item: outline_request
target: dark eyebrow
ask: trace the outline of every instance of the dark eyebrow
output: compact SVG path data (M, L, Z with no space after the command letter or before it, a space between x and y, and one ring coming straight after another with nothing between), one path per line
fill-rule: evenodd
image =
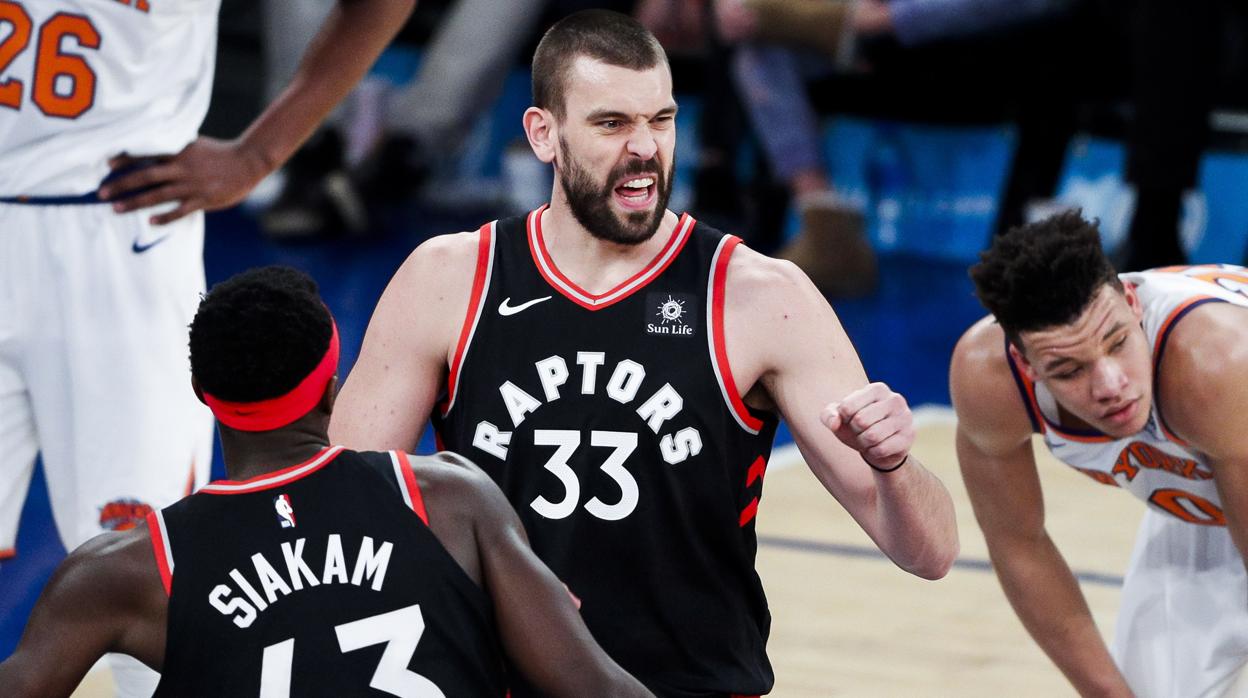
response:
M593 122L604 120L619 120L626 121L630 120L629 116L622 112L610 110L600 109L592 112L586 117L586 121Z
M1103 335L1102 340L1108 340L1111 336L1115 334L1124 328L1125 324L1120 321L1113 326Z
M1057 369L1065 363L1072 362L1074 360L1068 357L1062 357L1044 365L1044 371L1049 372ZM1106 341L1123 329L1126 325L1121 321L1116 323L1107 331L1102 335L1102 341Z
M586 121L591 123L606 120L632 121L632 116L616 110L600 109L590 112L586 117ZM677 105L672 105L662 109L655 114L655 117L674 115L677 111Z
M1060 358L1044 365L1045 372L1051 372L1066 363L1073 363L1073 359L1066 357Z

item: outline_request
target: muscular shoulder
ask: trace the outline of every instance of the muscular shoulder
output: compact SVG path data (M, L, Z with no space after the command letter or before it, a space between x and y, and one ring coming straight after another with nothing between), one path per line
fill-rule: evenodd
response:
M1199 448L1210 439L1219 439L1225 430L1218 423L1219 415L1241 416L1248 411L1248 308L1227 303L1209 303L1198 307L1176 324L1167 339L1159 370L1159 402L1168 424Z
M755 321L771 321L785 318L785 311L801 312L803 308L827 306L826 301L802 271L791 262L766 256L740 244L735 248L729 261L725 283L726 300L734 310L748 316Z
M49 592L69 603L89 603L104 608L138 611L163 602L165 598L154 556L150 535L144 525L130 531L104 533L93 538L71 552L57 569L49 584Z
M745 377L764 376L776 371L782 363L791 362L806 349L835 357L852 351L838 319L827 301L803 272L790 262L765 256L740 244L730 258L725 281L725 332L729 357L735 372L740 368ZM784 337L788 341L776 342L777 337Z
M480 583L482 579L482 558L493 547L524 539L523 528L503 494L485 472L470 461L454 453L444 452L411 460L424 499L430 529L470 578Z
M509 504L496 484L482 469L466 458L452 452L442 452L429 456L412 458L412 465L430 513L431 527L437 518L452 519L461 524L490 527L500 525L514 515Z
M985 317L966 331L955 346L950 369L950 391L960 430L988 452L1006 449L1029 437L1032 427L1007 358L1004 332L991 317Z
M370 328L385 345L397 344L413 355L425 355L425 349L439 361L454 342L468 308L477 262L480 232L474 231L437 236L425 241L412 252L395 274L378 304Z
M395 275L395 280L405 288L420 289L430 288L439 289L471 286L477 264L480 239L480 231L471 231L435 236L420 244L408 257Z

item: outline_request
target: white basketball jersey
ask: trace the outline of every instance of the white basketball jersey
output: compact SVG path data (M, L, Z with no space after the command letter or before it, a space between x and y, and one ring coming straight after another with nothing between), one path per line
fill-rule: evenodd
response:
M1150 417L1143 431L1118 440L1096 431L1079 431L1060 426L1056 401L1043 384L1032 384L1010 360L1035 428L1043 434L1046 444L1057 458L1101 483L1122 487L1159 510L1192 524L1226 526L1212 471L1201 456L1170 431L1164 421L1164 407L1159 411L1159 396L1154 389ZM1164 354L1169 333L1189 311L1207 302L1226 302L1248 307L1248 269L1228 264L1168 268L1120 275L1124 283L1134 284L1143 309L1142 325L1153 354L1154 376Z
M0 196L63 196L90 193L108 172L107 159L118 154L145 155L177 152L195 138L208 106L214 71L219 0L0 0Z

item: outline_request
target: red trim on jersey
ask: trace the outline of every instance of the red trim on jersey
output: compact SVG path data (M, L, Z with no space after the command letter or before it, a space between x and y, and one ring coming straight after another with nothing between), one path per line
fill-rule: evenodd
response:
M741 511L739 518L739 527L744 527L752 520L755 518L759 504L759 497L754 497L746 507Z
M631 296L657 278L674 261L690 238L692 229L696 221L686 213L682 215L662 249L638 272L612 289L600 294L594 294L585 290L567 277L558 269L545 244L541 222L542 214L549 206L544 205L530 214L526 225L530 250L536 269L549 285L571 301L589 310L598 310L615 304Z
M316 457L302 463L240 481L222 480L213 481L199 490L200 493L223 495L244 494L269 489L287 484L307 476L318 470L334 460L345 449L341 445L324 448Z
M481 313L481 305L484 299L484 290L492 260L491 248L493 223L487 223L478 230L479 236L476 266L471 293L466 313L454 354L450 363L447 381L447 396L441 407L444 416L449 411L455 399L460 370L467 347Z
M749 429L757 433L763 426L763 421L752 415L739 394L728 360L724 330L724 310L726 277L728 264L733 251L743 241L735 236L729 236L719 253L712 273L711 312L712 334L714 339L713 358L721 378L723 392L728 399L731 408L740 421Z
M15 547L12 548L0 549L0 560L6 560L11 559L15 557L17 552Z
M161 530L161 525L157 516L157 512L154 510L145 515L156 561L160 574L162 583L167 596L171 595L171 583L172 571L169 564L169 552Z
M394 453L400 462L404 485L410 498L413 510L428 527L429 524L428 517L422 494L411 466L407 453L399 450Z
M193 492L196 477L196 461L192 457L190 470L183 497L188 496Z
M1153 371L1153 403L1158 406L1157 415L1159 424L1164 434L1170 441L1185 447L1189 445L1187 441L1176 435L1168 428L1160 408L1160 370L1165 348L1170 334L1179 321L1198 306L1208 302L1226 302L1219 298L1201 295L1188 299L1175 308L1163 322L1158 331L1154 348Z
M764 477L767 465L767 462L764 457L760 455L751 465L748 471L746 486L752 486L755 481Z

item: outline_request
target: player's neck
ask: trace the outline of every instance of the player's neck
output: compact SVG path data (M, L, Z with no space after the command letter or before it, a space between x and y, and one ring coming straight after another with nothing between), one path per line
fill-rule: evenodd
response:
M663 218L655 234L638 245L626 245L599 239L583 227L565 203L559 200L558 190L552 204L541 214L541 234L550 257L560 272L574 283L591 293L603 293L617 286L634 275L655 258L675 232L680 217L669 210L664 212Z
M266 432L244 432L221 426L220 430L223 458L228 479L235 481L245 480L305 462L312 459L329 445L326 420L320 419L309 419L305 417L284 428Z

